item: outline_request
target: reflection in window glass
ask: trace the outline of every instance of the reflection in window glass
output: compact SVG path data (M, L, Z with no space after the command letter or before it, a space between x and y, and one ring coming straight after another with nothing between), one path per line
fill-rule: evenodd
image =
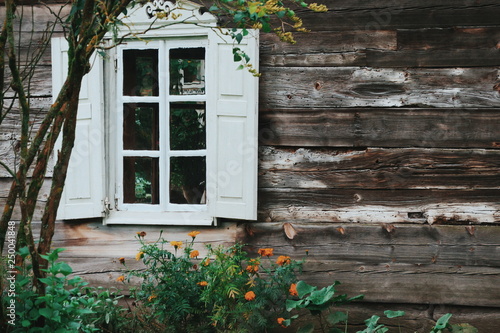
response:
M158 158L140 157L124 157L123 180L124 202L125 203L159 204L158 164Z
M206 149L206 135L205 112L205 102L180 102L178 103L171 103L170 114L170 146L172 150L189 150Z
M205 48L178 48L170 50L170 88L169 90L171 95L186 95L205 94Z
M158 96L158 50L152 49L150 50L124 50L123 55L124 74L123 89L123 96Z
M205 187L206 183L206 157L172 157L170 163L170 203L181 204L206 204L206 199Z
M124 149L129 150L158 150L159 148L158 138L159 124L159 119L158 104L125 104L124 107L123 139Z

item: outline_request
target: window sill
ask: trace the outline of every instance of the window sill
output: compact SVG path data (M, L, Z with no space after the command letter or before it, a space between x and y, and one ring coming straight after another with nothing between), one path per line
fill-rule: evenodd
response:
M203 226L216 226L216 218L209 216L207 212L142 212L120 211L111 211L107 217L103 218L104 225L111 224L138 225L173 225L180 226L184 225Z

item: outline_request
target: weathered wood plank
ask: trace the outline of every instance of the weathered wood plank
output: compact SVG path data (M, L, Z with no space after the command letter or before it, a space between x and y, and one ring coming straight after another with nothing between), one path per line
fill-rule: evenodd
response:
M451 313L452 317L450 323L455 324L467 323L477 328L479 332L495 332L500 325L500 308L486 307L453 306L442 304L424 304L420 305L414 304L389 303L377 304L363 302L357 302L346 305L337 306L335 310L347 312L349 316L347 333L355 333L367 328L364 321L374 314L382 317L378 322L384 324L391 330L388 332L430 332L432 328L440 317L447 313ZM392 319L385 318L384 310L400 310L406 312L403 317Z
M42 217L44 209L44 205L47 199L50 192L50 187L51 179L47 177L44 183L40 192L39 199L37 202L34 215L34 219L38 220ZM6 202L6 198L8 195L12 181L12 178L4 178L0 177L0 206L2 210ZM19 202L17 202L16 206L15 206L11 220L20 220L21 216Z
M402 107L416 105L426 105L432 107L495 107L500 106L499 92L493 89L498 77L498 68L480 68L406 69L339 67L287 67L273 68L265 67L261 69L262 75L260 82L260 106L264 109L295 108L362 107Z
M436 68L440 67L444 68L449 67L475 67L496 66L500 65L500 50L496 49L487 49L457 50L447 51L439 50L423 51L419 50L389 51L366 50L366 65L372 67L413 67L420 68L429 67Z
M328 109L316 108L305 109L305 103L301 100L295 104L300 104L301 108L293 109L269 109L261 108L260 113L260 143L267 145L306 147L367 147L371 146L380 147L433 147L466 148L472 147L483 148L498 148L500 140L500 112L494 108L461 109L441 108L332 108ZM312 102L311 98L305 98L318 107L322 99ZM290 98L295 99L296 95Z
M203 254L205 252L203 243L222 244L229 244L234 242L235 238L236 228L235 224L223 224L218 227L192 227L152 226L140 225L140 221L135 225L103 225L100 220L85 221L57 222L52 247L67 249L61 254L62 258L98 258L111 258L115 260L120 257L124 257L128 260L134 260L140 246L139 242L135 237L137 232L146 231L146 241L154 241L158 239L160 232L164 230L163 237L169 241L181 241L186 242L192 240L187 234L194 229L202 232L196 237L195 248ZM40 227L39 223L34 224L35 236ZM84 265L88 265L89 269L93 266L91 261L87 261Z
M381 223L438 223L461 224L500 223L500 204L498 204L498 189L488 190L405 190L323 189L318 188L313 190L296 188L260 188L259 195L258 217L260 221L297 222Z
M476 28L453 28L439 29L431 28L411 30L397 30L397 50L453 50L476 49L496 49L500 39L500 27L478 27Z
M343 282L338 288L338 292L353 295L361 293L365 295L365 300L371 302L393 303L440 304L500 307L500 288L498 284L500 273L499 268L454 267L438 265L424 265L420 266L395 264L389 265L359 265L347 262L310 262L303 276L304 280L316 285L325 285L337 280Z
M298 149L271 147L261 147L259 158L259 188L302 188L306 189L327 188L333 189L346 188L375 189L477 189L481 188L500 189L500 178L497 173L500 168L500 150L483 150L419 149L412 148L404 149L386 149L372 148L364 150L344 151L323 148L309 149L302 148Z
M269 34L262 34L260 43L261 61L262 66L300 67L305 66L361 66L384 67L474 67L497 66L500 62L500 55L496 45L500 40L500 30L496 28L475 28L459 29L427 29L388 31L384 30L372 31L348 31L340 32L324 31L294 34L298 44L281 43L275 35Z
M457 26L461 27L478 26L498 26L498 17L500 10L500 4L494 0L484 0L471 2L467 0L446 0L437 2L432 0L412 1L405 0L401 1L384 0L374 1L327 0L322 2L331 9L325 13L310 13L299 9L297 11L304 21L304 25L308 28L315 31L328 30L345 30L362 29L370 31L393 29L409 29L439 27L443 28ZM328 25L323 23L328 21Z
M343 52L349 52L367 49L390 50L396 50L398 46L397 43L397 31L369 31L359 30L357 31L335 32L315 31L299 33L301 32L294 33L294 37L297 43L292 44L281 42L275 34L271 33L264 33L260 34L259 39L260 46L259 48L261 56L277 54L305 54L318 53L323 54Z
M435 225L431 226L403 225L399 224L391 225L380 223L376 225L296 223L292 222L287 225L280 223L249 223L239 226L236 240L249 245L250 252L255 252L258 248L273 247L276 255L288 255L298 258L304 257L307 250L310 260L321 262L331 260L355 263L355 265L378 265L383 267L387 266L404 264L420 266L425 265L438 265L459 267L490 267L498 269L500 262L500 257L491 254L497 252L500 244L500 226L475 226L473 230L468 226ZM294 238L287 237L287 228L292 228L294 232Z

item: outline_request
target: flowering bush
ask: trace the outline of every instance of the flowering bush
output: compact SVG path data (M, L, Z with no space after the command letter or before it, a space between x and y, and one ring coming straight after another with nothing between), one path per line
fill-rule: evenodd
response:
M277 319L286 315L286 300L296 294L297 273L301 271L303 261L294 260L286 256L273 257L273 248L261 249L251 258L240 243L227 247L206 245L207 255L201 258L199 250L194 249L194 241L199 232L193 231L187 235L192 238L187 242L175 241L167 241L160 235L159 239L152 243L144 242L145 233L138 233L137 237L141 244L140 251L135 259L143 261L147 269L129 271L129 276L135 276L142 279L142 285L131 293L142 310L143 322L155 326L166 332L216 332L221 331L258 332L279 326ZM119 277L118 281L123 281L126 277ZM120 260L125 266L125 261Z

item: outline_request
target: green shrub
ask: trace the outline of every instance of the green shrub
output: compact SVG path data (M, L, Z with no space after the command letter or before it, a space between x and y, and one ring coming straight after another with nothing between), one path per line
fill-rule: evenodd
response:
M28 332L32 333L39 332L63 333L72 332L97 332L103 329L119 331L123 309L117 306L119 295L119 291L112 291L102 288L94 288L88 287L86 282L80 277L71 277L72 269L67 263L58 261L58 254L64 249L57 249L52 252L41 256L50 263L45 271L47 276L39 280L45 285L45 294L39 294L32 284L32 277L27 274L31 268L29 264L25 267L18 267L19 272L16 278L15 307L15 326L9 325L8 329L12 332ZM2 294L2 300L4 307L10 300L7 294ZM18 252L24 257L28 257L28 250L24 248Z
M136 258L144 262L146 270L131 270L129 276L141 277L142 283L140 287L132 291L132 295L137 299L141 313L146 317L143 321L165 332L263 332L270 328L278 326L277 318L281 317L286 313L285 302L290 296L290 286L297 281L296 275L301 269L303 261L297 261L285 256L273 257L273 249L259 249L259 255L252 257L243 250L243 245L237 244L228 247L207 245L208 254L199 259L199 251L192 248L198 231L187 234L192 238L189 242L168 241L161 237L153 243L146 243L144 239L145 233L140 233L138 238L142 246Z

